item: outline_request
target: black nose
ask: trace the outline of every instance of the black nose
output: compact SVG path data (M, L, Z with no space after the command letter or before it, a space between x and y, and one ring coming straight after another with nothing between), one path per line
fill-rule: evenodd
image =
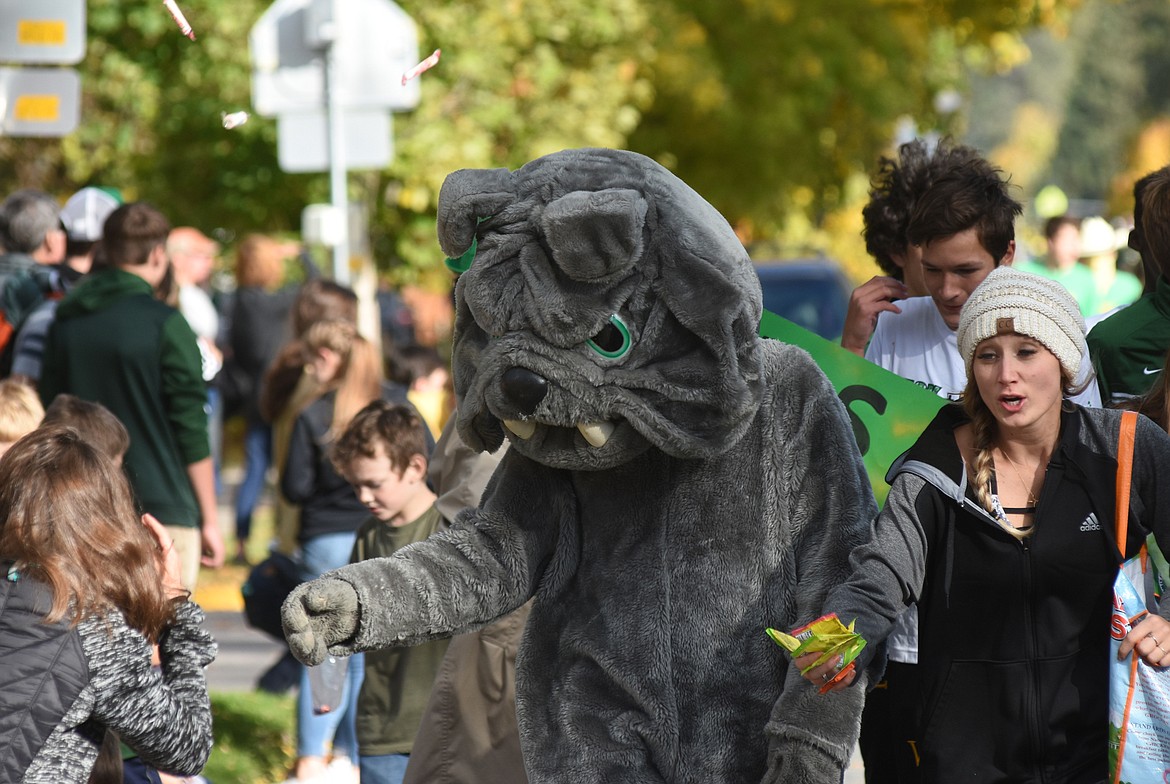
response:
M505 372L501 380L501 388L506 398L517 407L520 414L529 415L534 413L537 407L547 394L548 386L547 380L528 369L517 367L513 367Z

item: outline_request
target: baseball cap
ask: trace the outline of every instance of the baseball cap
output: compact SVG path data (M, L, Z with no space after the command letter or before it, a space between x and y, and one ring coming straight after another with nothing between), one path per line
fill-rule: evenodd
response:
M121 200L107 190L97 187L84 187L69 198L60 212L60 219L69 238L74 241L91 242L101 239L104 222L111 212L121 205Z

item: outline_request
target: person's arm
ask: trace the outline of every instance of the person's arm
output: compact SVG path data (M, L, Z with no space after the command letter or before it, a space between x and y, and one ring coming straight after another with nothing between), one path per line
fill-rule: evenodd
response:
M218 568L224 564L225 548L218 520L218 512L214 481L214 467L212 458L208 457L186 466L186 471L200 511L201 550L202 554L201 561L202 565L209 568Z
M879 647L892 630L895 622L908 606L918 600L925 577L927 538L921 520L943 514L941 498L924 490L927 481L917 476L901 473L894 481L884 507L875 521L870 541L850 553L848 579L830 593L822 611L806 619L810 621L822 614L835 613L844 625L856 622L855 631L869 643L856 660L855 673L864 670L872 661ZM836 674L838 659L832 659L803 676L818 687L823 683L824 675ZM852 686L856 676L851 674L830 689L836 691ZM812 662L806 659L797 662L799 668Z
M210 456L209 425L206 409L207 388L202 376L202 364L196 336L180 313L176 311L164 322L160 343L161 390L171 429L188 477L200 516L202 564L214 568L222 565L224 556L223 540L218 525L218 515L214 485L214 467Z
M851 295L841 339L841 346L860 357L864 357L867 345L874 332L879 314L883 312L901 313L900 309L892 301L908 297L908 290L903 283L891 277L876 276L853 291Z
M210 635L202 628L203 614L200 608L188 600L176 605L174 622L163 632L159 642L161 671L151 666L151 645L138 631L131 629L116 610L106 617L86 619L78 628L90 668L92 685L95 690L94 720L114 731L150 765L182 775L197 775L208 759L212 745L212 719L204 669L214 658L216 646Z

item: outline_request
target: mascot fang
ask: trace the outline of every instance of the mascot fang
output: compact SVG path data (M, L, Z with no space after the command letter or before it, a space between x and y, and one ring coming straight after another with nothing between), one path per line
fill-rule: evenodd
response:
M453 361L459 433L473 449L494 450L506 436L512 444L476 509L463 511L452 528L386 558L350 565L297 588L285 603L282 616L291 649L306 664L337 654L412 644L477 628L536 597L517 659L517 710L525 762L531 782L689 782L707 784L839 782L856 738L865 684L823 699L763 632L767 625L791 628L816 616L829 589L846 578L848 552L866 538L876 507L845 411L825 376L802 349L757 337L762 295L748 255L723 217L687 185L647 157L617 150L583 149L550 154L515 170L462 170L449 175L439 198L439 241L459 276Z

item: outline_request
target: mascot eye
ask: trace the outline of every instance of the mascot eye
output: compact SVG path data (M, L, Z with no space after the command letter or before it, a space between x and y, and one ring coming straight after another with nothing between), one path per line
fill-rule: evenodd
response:
M448 268L456 274L461 274L467 271L472 265L477 249L477 238L473 237L470 247L458 259L448 258L445 259L445 263Z
M612 359L623 357L629 352L632 342L629 330L622 320L616 314L610 316L609 322L595 335L586 341L587 345L601 356Z

